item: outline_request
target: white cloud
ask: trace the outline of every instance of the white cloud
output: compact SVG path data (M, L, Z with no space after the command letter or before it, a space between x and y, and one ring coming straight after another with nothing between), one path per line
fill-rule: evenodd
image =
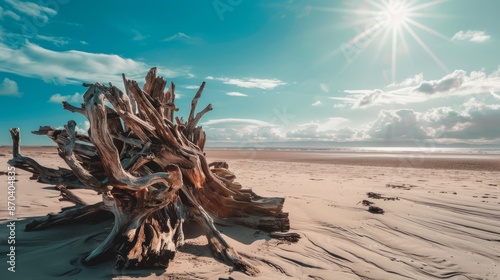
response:
M490 89L490 93L495 99L499 99L500 101L500 95L496 94L493 90Z
M72 103L82 103L83 101L83 94L79 94L77 91L75 94L71 95L64 95L64 96L58 93L55 94L50 97L49 102L60 103L64 101L66 101Z
M351 105L353 109L365 108L385 104L404 104L425 101L426 97L422 95L415 95L408 94L408 89L402 89L389 91L385 92L379 89L375 89L373 90L349 90L343 91L349 95L349 97L330 97L331 99L338 100L344 102L340 104Z
M22 18L20 16L12 11L8 10L4 10L4 8L0 7L0 19L4 19L4 17L9 17L14 20L18 21Z
M470 140L485 139L489 140L496 139L500 139L500 129L498 129L498 121L500 118L500 104L487 104L472 97L464 106L460 113L449 108L441 109L436 109L432 119L427 112L423 119L428 127L429 135L434 138L443 139L455 139Z
M464 96L484 93L487 94L492 91L500 90L500 71L496 71L488 76L483 70L477 71L473 71L468 74L463 70L456 70L438 80L424 80L419 74L399 84L394 83L388 86L392 87L401 86L403 87L384 91L380 89L366 90L344 90L347 96L343 97L330 97L330 98L352 106L352 108L364 108L386 104L405 104L422 102L437 98L441 98L451 96ZM415 84L418 80L419 84L415 86L410 86Z
M379 114L378 118L375 121L371 123L367 131L367 135L372 139L381 140L402 140L423 139L427 138L427 135L418 122L419 118L419 114L409 109L402 109L398 110L382 110Z
M184 86L184 88L189 89L199 89L200 86L194 85L187 85L189 86Z
M401 140L432 140L436 142L468 142L468 143L500 140L500 130L498 127L498 121L500 118L500 104L488 104L475 98L471 98L465 103L461 109L453 109L449 107L439 107L431 109L421 113L410 109L390 110L382 110L376 120L369 124L365 132L369 139L374 140L384 140L388 141Z
M320 83L320 86L321 90L327 93L329 92L329 88L326 84L322 83Z
M310 105L313 106L320 106L322 104L320 100L317 101Z
M280 80L276 79L270 79L248 78L243 78L239 79L235 78L229 78L224 77L220 78L213 78L216 80L222 81L224 84L235 85L239 87L246 88L257 88L267 90L271 90L276 88L277 87L281 86L286 85L286 83Z
M403 81L399 83L393 83L388 85L387 87L404 87L413 86L421 84L424 79L423 78L423 74L421 73L409 78L408 78Z
M378 89L375 90L367 92L355 91L347 91L348 93L352 93L356 94L357 93L364 94L354 103L353 108L360 108L365 107L370 104L378 102L381 97L383 96L384 92Z
M214 128L209 128L205 129L208 138L212 140L235 141L240 143L244 143L244 141L259 141L266 140L268 141L281 140L285 139L285 135L283 133L279 128L271 127L242 126L237 128L232 127Z
M452 38L452 40L457 40L474 42L479 43L485 42L489 40L490 36L485 33L484 31L472 30L469 30L465 31L460 31L455 34Z
M302 140L308 140L331 141L351 141L362 140L359 137L359 132L349 127L325 131L318 131L314 125L310 125L299 129L288 131L286 134L287 140L293 141Z
M456 111L449 107L439 107L437 108L433 108L421 115L420 121L429 138L441 138L445 137L445 134L449 132L462 130L467 122L468 116L463 112Z
M179 32L171 36L167 37L161 41L168 42L181 39L190 39L191 37L181 32Z
M329 97L327 98L343 102L350 103L355 103L357 100L357 98L351 97ZM349 93L354 93L352 94L359 93L367 93L371 91L351 91L347 90L344 92Z
M4 78L4 79L0 85L0 97L1 95L16 96L20 96L21 94L19 91L18 86L16 82L8 78Z
M278 140L288 140L292 141L297 140L340 140L345 141L359 139L360 132L344 126L350 121L348 119L337 117L329 118L322 122L312 122L299 125L294 129L288 131L282 126L267 122L254 119L222 119L210 120L202 124L209 138L214 140L237 141L246 140L250 141L257 140L265 140L269 141Z
M235 141L248 140L248 141L255 140L275 140L284 139L284 134L281 129L276 125L266 122L254 119L243 119L230 118L226 119L220 119L210 120L202 124L209 138L215 140Z
M85 40L80 40L80 44L84 45L88 45L88 42L84 41Z
M415 88L415 91L427 94L432 94L442 92L449 92L453 90L461 88L467 77L466 71L462 70L456 70L452 73L447 75L440 80L422 81L419 86Z
M491 104L475 98L470 98L462 107L454 109L449 107L438 107L420 112L411 109L381 110L374 121L362 124L355 128L351 127L351 121L341 117L335 117L324 120L300 124L293 129L267 122L253 119L221 119L211 120L203 124L209 138L215 140L233 141L237 142L242 140L291 141L309 140L322 141L366 141L370 142L375 141L405 141L447 143L461 142L474 143L500 143L500 129L498 129L498 120L500 120L500 104Z
M59 46L63 46L68 44L69 43L69 39L68 38L60 37L56 37L40 35L36 35L36 38L42 40L53 43L54 45Z
M343 125L349 122L349 120L345 118L339 117L331 117L333 118L328 118L325 122L321 123L316 122L299 125L299 127L304 126L311 126L311 125L315 127L317 131L328 131L336 129L339 129L341 125Z
M160 41L165 42L179 41L188 44L198 44L202 42L203 41L199 38L193 37L181 32L179 32L175 34L165 38L162 40Z
M483 101L477 100L476 98L472 98L465 103L461 112L450 112L454 115L458 115L450 120L452 121L446 120L454 124L452 128L444 131L437 131L435 135L441 138L456 139L485 139L487 140L500 139L500 132L498 120L500 120L500 104L487 104ZM431 122L432 125L436 126L436 123L442 123L445 118L441 118L439 122Z
M230 118L227 118L223 119L218 119L210 120L202 124L205 126L215 125L219 124L230 125L234 125L234 124L238 125L242 124L251 125L262 127L272 127L276 126L276 125L266 122L254 119L246 119Z
M204 79L209 80L214 80L214 77L212 76L208 76Z
M90 123L87 119L85 122L84 120L83 128L79 130L79 128L77 125L77 132L83 134L87 134L88 131L90 127Z
M12 73L27 77L40 78L46 81L60 83L103 82L105 83L112 82L117 85L122 85L121 73L125 73L131 79L142 80L147 72L150 68L147 64L128 58L124 58L114 54L92 53L74 50L64 51L60 52L47 49L26 41L25 45L17 49L13 49L0 43L0 72L5 72ZM174 77L186 74L174 70L164 69L160 68L160 73L168 77Z
M349 127L347 127L344 125L350 121L344 118L334 117L336 118L330 118L323 122L312 122L299 125L297 129L294 129L287 132L286 133L287 140L311 140L334 141L345 141L358 140L359 132Z
M225 94L229 96L240 97L245 97L249 95L243 93L237 92L228 92Z
M78 134L88 135L88 131L90 127L90 123L87 119L87 121L84 121L83 125L82 123L76 125L75 130ZM64 126L59 126L55 128L57 129L62 130L66 129L64 127Z
M141 41L151 36L149 35L144 35L135 29L130 31L133 33L134 37L133 36L132 40L137 41Z
M40 19L44 22L46 22L47 21L49 16L55 16L58 12L48 7L41 6L35 3L31 2L27 2L16 0L5 0L5 2L9 3L11 6L19 12L32 17Z

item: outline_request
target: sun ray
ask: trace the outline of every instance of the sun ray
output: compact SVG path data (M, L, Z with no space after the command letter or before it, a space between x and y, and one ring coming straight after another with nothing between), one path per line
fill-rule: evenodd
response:
M407 42L406 39L405 35L402 28L398 28L398 34L401 38L402 45L405 52L409 52L409 47Z
M387 28L386 28L384 33L379 43L375 52L374 60L378 59L383 47L386 43L391 30Z
M406 3L407 7L414 7L414 5L420 0L412 0L410 1L409 1Z
M425 3L419 0L366 0L362 3L367 4L359 9L352 9L332 8L327 10L340 13L357 16L362 18L350 20L348 24L342 25L357 27L365 26L365 28L334 52L335 55L342 51L349 61L342 68L339 74L343 72L353 61L375 41L377 41L374 53L374 61L381 58L380 54L386 45L389 54L387 58L390 65L391 76L390 77L392 83L396 82L398 65L398 61L401 63L400 55L410 53L410 44L416 42L417 46L421 47L430 58L439 65L439 67L448 73L448 70L431 49L417 33L416 30L423 31L445 40L450 41L449 37L429 27L421 22L421 18L445 18L445 15L433 13L427 13L426 9L430 8L449 1L450 0L430 0ZM345 48L348 48L352 52L346 55ZM412 38L411 42L406 39Z
M441 4L448 1L449 0L437 0L430 2L421 4L419 5L410 7L408 11L411 12L427 8L437 5Z
M380 0L384 3L382 4L378 3L372 0L367 0L366 3L367 3L378 9L382 10L382 11L386 9L389 4L384 0Z
M442 34L420 23L410 18L406 20L408 21L407 22L429 33L439 37L445 40L449 40L449 37Z
M397 28L393 28L392 31L392 45L391 64L391 82L394 83L396 78L396 63L397 55L396 57L397 52L396 47L397 49Z
M326 56L325 60L326 60L334 56L342 53L346 56L347 62L344 66L346 69L352 62L356 60L360 53L370 45L378 35L382 29L380 25L376 25L367 30L366 30L348 41L347 43L342 44L340 48L337 48L332 52ZM349 56L345 53L351 51L345 50L353 47L354 51L353 50L354 56ZM360 46L359 42L365 39L365 38L369 38L366 42ZM342 73L345 69L341 69Z
M337 28L344 28L355 27L364 26L370 23L374 20L370 18L363 18L361 19L353 20L349 22L343 22L336 25L334 26Z
M335 76L334 78L336 79L337 78L356 60L363 51L365 49L372 43L376 40L375 39L377 36L382 30L383 29L379 29L375 32L374 36L370 37L366 43L362 46L360 50L355 53L354 56L347 60L347 62L338 72ZM341 50L337 50L334 52L338 53L342 51Z
M339 8L321 7L313 7L312 10L315 10L325 12L335 12L348 14L353 15L373 15L377 13L377 12L372 10L358 9L349 9Z
M363 6L358 9L353 9L353 5L347 8L316 8L323 11L332 11L338 13L346 14L353 17L341 26L346 27L365 28L357 32L357 35L352 38L330 54L329 57L336 55L342 52L347 57L347 62L342 68L339 73L341 73L358 58L360 54L376 41L373 60L376 60L381 58L386 59L390 67L391 75L387 75L392 82L396 81L398 67L398 61L402 61L399 56L410 53L412 44L421 47L430 58L442 69L447 73L448 70L431 49L417 33L416 30L423 31L445 40L450 41L449 37L429 27L421 22L421 18L445 18L445 15L434 13L427 13L427 9L448 1L450 0L430 0L422 4L420 0L363 0ZM382 50L388 50L388 56L381 56ZM406 39L412 38L411 42ZM387 68L384 72L389 71Z
M421 39L411 28L411 27L407 25L403 25L407 31L415 40L428 54L445 72L449 73L449 71L446 67L437 57L432 51Z
M365 38L366 37L371 36L373 32L375 32L381 28L377 25L374 26L370 28L371 29L366 30L355 37L354 37L352 41L355 42L359 41Z
M410 18L437 18L442 19L453 18L453 16L436 13L429 13L413 12L409 12Z

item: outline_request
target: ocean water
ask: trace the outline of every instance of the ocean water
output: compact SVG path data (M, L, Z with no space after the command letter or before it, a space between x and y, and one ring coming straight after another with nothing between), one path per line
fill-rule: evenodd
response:
M469 155L500 155L500 148L480 147L467 148L453 147L375 147L333 147L323 146L319 147L317 146L309 147L300 145L300 146L287 145L281 146L275 145L269 146L260 144L252 143L253 144L235 146L231 145L227 146L222 145L214 147L207 147L208 149L237 150L258 150L281 151L322 151L326 152L361 153L373 153L396 154L407 153L430 154L446 154Z
M246 150L281 150L314 151L344 152L387 153L414 153L437 154L469 154L500 155L500 143L477 144L469 143L438 143L431 141L412 141L378 142L366 141L360 142L312 141L258 141L249 139L238 142L227 141L207 141L206 148L211 149Z
M396 153L435 153L458 154L500 154L500 148L461 148L439 147L357 147L353 148L351 147L345 149L345 151L360 152L373 152Z

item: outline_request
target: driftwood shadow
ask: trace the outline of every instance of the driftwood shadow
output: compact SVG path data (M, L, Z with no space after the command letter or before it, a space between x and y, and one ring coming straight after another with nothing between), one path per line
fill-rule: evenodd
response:
M83 260L92 250L106 238L113 226L113 219L106 219L83 221L67 221L62 224L56 224L44 229L25 231L26 226L41 220L46 220L48 216L35 216L16 221L16 225L18 229L18 246L25 249L32 248L36 252L33 258L25 258L25 253L21 252L19 266L28 267L34 271L51 269L52 264L57 264L59 268L65 268L53 273L56 277L80 277L84 275L91 274L99 279L109 279L120 276L134 278L147 277L153 274L157 276L166 275L167 268L156 269L152 268L134 269L114 269L116 251L101 256L98 263L91 265L86 264ZM187 242L182 246L177 251L199 257L213 257L209 244L200 245L188 243L190 239L194 239L205 235L202 229L197 223L192 222L184 225L184 231ZM236 241L248 245L260 240L272 240L268 233L238 225L233 226L220 226L221 233L230 237ZM177 279L194 279L188 272L184 275L176 275ZM35 256L44 255L43 262ZM32 277L27 274L27 278Z

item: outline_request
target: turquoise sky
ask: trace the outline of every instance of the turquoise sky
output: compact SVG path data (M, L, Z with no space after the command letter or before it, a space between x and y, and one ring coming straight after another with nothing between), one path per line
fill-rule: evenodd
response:
M187 115L191 98L202 81L208 82L199 108L211 102L215 108L201 121L211 144L244 146L240 143L311 143L321 141L347 143L414 143L433 143L500 144L500 18L500 2L495 0L404 1L388 0L327 1L313 0L228 0L102 1L44 0L40 1L0 0L0 145L10 145L9 127L20 127L24 145L48 145L51 140L29 133L42 125L61 126L73 118L83 132L88 126L84 117L62 110L61 101L66 100L75 105L82 103L83 82L119 82L121 73L140 80L150 67L157 66L160 74L177 85L177 103L181 116Z

